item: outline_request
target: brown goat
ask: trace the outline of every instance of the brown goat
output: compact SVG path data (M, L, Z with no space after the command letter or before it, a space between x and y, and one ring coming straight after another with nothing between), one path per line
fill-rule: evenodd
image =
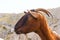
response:
M44 9L38 8L38 9L31 10L27 12L24 12L26 14L16 23L16 25L15 25L15 31L17 34L21 34L22 33L26 34L26 33L29 33L29 32L36 32L37 34L39 34L40 37L41 37L42 40L60 40L60 36L55 34L55 33L53 33L53 31L49 28L48 22L47 22L46 17L43 14L42 12L45 12L49 16L51 15L52 16L50 12ZM42 11L42 12L39 11ZM49 15L50 14L50 15Z

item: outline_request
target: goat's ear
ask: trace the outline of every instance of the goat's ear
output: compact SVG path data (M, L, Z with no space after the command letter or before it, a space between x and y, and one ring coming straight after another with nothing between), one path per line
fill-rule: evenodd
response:
M28 9L28 13L33 17L37 19L39 16L36 12L30 11Z
M25 14L28 14L28 12L24 11Z
M27 13L25 10L24 13Z

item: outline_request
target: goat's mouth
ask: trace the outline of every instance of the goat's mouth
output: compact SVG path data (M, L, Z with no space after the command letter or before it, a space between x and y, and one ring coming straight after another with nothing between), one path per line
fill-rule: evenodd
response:
M30 33L28 31L24 32L26 31L20 31L22 30L17 31L16 29L15 33L18 34L25 34Z
M20 31L19 33L16 29L15 32L16 34L20 34Z
M19 31L15 31L16 34L23 34L23 32Z
M15 29L15 33L18 34L25 34L25 32L18 30L20 31L16 30Z

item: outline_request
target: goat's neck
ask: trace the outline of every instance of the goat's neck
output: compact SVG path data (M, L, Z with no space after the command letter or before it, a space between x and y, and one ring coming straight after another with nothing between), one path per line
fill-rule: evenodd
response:
M55 40L55 36L52 34L52 30L50 29L46 19L44 16L40 22L41 26L40 27L41 32L42 32L46 39L47 40Z

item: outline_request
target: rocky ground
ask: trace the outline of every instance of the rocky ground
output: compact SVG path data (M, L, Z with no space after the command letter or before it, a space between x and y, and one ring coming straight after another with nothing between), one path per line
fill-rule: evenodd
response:
M15 34L14 29L14 27L16 23L24 14L24 13L15 14L11 14L5 13L7 14L1 14L0 12L0 38L3 38L5 40L41 40L38 34L37 34L33 32L29 33L25 35L26 34L21 34L19 35ZM60 34L60 8L55 8L51 9L47 9L50 11L54 18L53 21L51 17L48 18L47 16L47 18L50 26L52 30L58 32L56 33Z

